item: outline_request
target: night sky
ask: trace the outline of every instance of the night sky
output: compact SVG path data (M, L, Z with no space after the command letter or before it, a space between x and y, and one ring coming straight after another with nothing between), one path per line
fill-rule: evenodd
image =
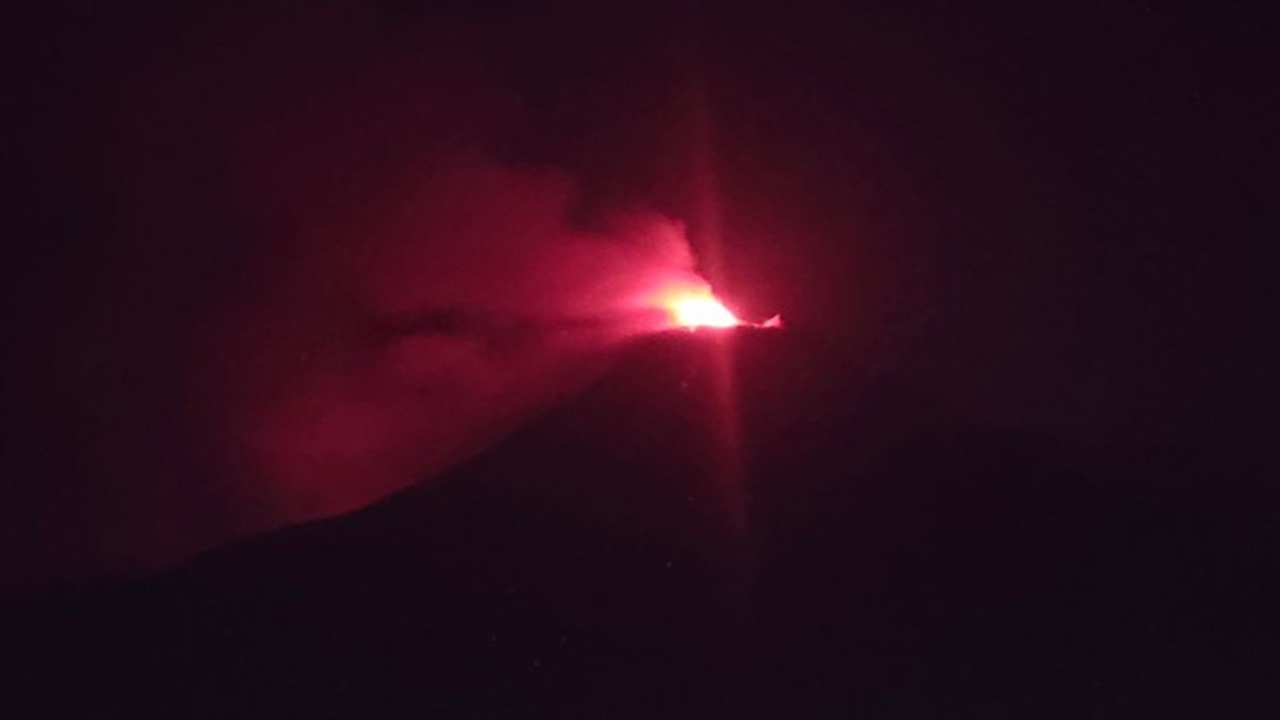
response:
M423 3L186 5L55 3L5 11L4 385L0 461L0 665L9 701L53 715L268 717L1269 717L1276 714L1280 593L1280 471L1269 321L1276 163L1275 10L1210 3L883 3ZM699 273L748 321L782 313L784 329L638 331L616 319L632 293Z

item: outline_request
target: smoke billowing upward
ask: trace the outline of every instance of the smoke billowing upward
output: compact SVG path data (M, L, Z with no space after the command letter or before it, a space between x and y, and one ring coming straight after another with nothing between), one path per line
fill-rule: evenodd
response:
M84 241L100 259L87 303L73 298L49 348L30 351L49 401L52 433L66 446L92 446L67 474L92 474L92 483L67 479L67 493L34 493L24 510L42 557L58 556L52 575L166 563L241 534L355 509L464 460L515 423L590 380L610 350L636 333L659 328L654 294L675 285L701 285L681 224L646 211L608 212L582 206L573 180L555 170L497 160L520 108L457 38L345 8L297 26L267 13L248 19L228 10L204 14L165 37L113 51L115 59L81 124L91 135L83 147L95 181L85 191L109 198L112 231ZM87 441L67 429L67 415L88 406L101 415L86 425ZM27 568L8 576L49 574L48 568ZM69 284L44 291L68 299Z

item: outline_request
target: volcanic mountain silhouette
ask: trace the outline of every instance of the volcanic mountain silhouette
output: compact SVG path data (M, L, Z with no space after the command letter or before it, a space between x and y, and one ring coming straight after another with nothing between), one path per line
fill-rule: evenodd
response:
M602 382L531 423L465 466L362 511L250 539L158 576L34 600L16 611L9 699L48 709L193 716L680 717L731 712L739 716L969 716L987 712L1035 717L1124 716L1136 708L1235 709L1244 717L1276 700L1263 668L1275 666L1276 549L1249 522L1189 512L1169 493L1153 499L1143 477L1189 486L1200 469L1162 464L1129 450L1066 448L1047 439L978 429L908 388L845 368L798 332L735 331L726 335L675 333L645 341L623 355ZM726 424L723 391L734 387L736 423ZM734 522L733 502L745 512L746 524Z

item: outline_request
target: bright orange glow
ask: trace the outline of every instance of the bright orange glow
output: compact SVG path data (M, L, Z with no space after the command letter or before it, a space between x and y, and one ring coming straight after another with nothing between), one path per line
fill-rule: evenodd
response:
M684 295L673 298L668 305L675 323L679 326L694 329L701 327L726 328L738 326L742 323L733 313L718 300L709 294L702 295Z
M762 322L750 322L742 320L716 297L710 286L702 280L672 284L652 297L652 303L666 312L668 327L676 327L692 331L702 328L724 329L739 327L766 328L782 328L782 317L776 315Z

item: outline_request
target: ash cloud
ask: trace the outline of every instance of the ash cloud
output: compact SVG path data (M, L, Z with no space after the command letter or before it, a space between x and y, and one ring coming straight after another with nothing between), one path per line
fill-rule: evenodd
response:
M556 170L496 160L519 116L519 104L466 47L470 39L388 16L336 6L301 26L267 11L215 11L191 18L145 45L117 50L82 125L92 125L83 165L66 168L89 181L85 190L109 198L112 219L92 227L93 292L64 284L45 293L80 296L30 340L38 386L59 389L54 415L94 408L114 417L109 433L93 422L84 438L52 423L48 447L92 447L79 467L56 480L57 491L31 493L24 507L32 520L22 539L31 566L8 577L70 577L174 562L234 537L355 509L460 463L536 411L593 379L612 350L637 333L658 328L649 294L675 283L700 284L681 224L653 213L585 211L573 180ZM552 333L561 320L578 330Z

